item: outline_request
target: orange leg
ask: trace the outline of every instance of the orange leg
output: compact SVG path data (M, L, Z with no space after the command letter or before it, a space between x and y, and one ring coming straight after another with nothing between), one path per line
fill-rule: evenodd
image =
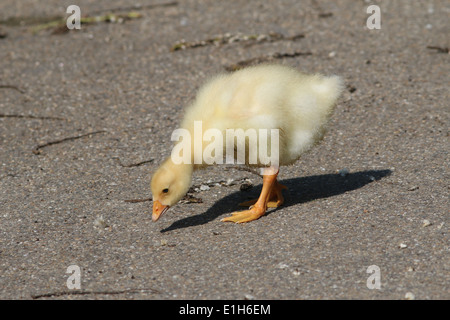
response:
M224 218L220 221L228 222L232 222L239 223L249 222L257 219L264 215L267 209L269 200L275 185L277 183L276 180L278 173L278 169L274 174L272 170L267 170L263 176L263 185L261 193L258 199L254 205L248 210L241 211L232 213L233 214L229 217ZM275 189L275 193L278 197L278 194L281 195L281 188L278 193Z

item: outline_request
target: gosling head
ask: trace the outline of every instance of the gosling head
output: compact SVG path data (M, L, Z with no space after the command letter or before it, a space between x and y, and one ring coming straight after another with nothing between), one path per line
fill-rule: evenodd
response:
M151 189L153 196L153 207L152 220L157 221L163 213L165 213L170 207L174 205L185 196L190 187L192 178L193 166L186 164L175 164L170 157L158 168L152 178L151 185Z

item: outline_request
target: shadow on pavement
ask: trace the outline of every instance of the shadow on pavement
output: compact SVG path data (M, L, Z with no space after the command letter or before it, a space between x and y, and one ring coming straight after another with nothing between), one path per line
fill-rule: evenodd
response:
M284 205L279 208L269 210L266 215L290 206L315 200L334 196L358 189L374 181L379 180L391 174L391 170L388 169L384 170L373 170L350 173L344 176L337 174L331 174L319 175L289 179L278 181L282 184L287 186L288 190L284 191L285 199ZM237 207L237 203L253 198L258 198L262 185L253 188L248 192L235 192L219 200L211 207L206 212L181 219L161 231L166 232L177 229L190 227L205 224L224 214L245 209Z

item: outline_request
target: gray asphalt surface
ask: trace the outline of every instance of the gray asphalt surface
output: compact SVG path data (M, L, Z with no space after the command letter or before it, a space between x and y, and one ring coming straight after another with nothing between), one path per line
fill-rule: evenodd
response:
M32 33L54 16L67 17L66 8L75 1L1 1L0 6L0 299L430 299L450 299L449 210L449 25L450 5L448 1L268 1L193 1L165 2L141 1L139 7L128 1L76 1L84 16L138 12L142 17L123 21L82 25L82 29L59 34L51 28ZM195 174L193 184L201 191L190 194L203 202L185 201L172 209L156 223L151 223L151 201L129 202L125 200L151 198L149 182L159 163L171 152L170 134L180 122L183 107L192 100L198 87L210 76L224 71L227 66L252 59L263 60L269 56L305 72L342 75L347 85L337 107L325 141L293 165L280 170L280 182L288 186L286 205L249 224L239 225L219 221L237 209L237 203L257 196L262 184L260 177L235 167L213 167ZM269 35L272 31L284 35L284 39L238 41L169 51L182 40L193 43L223 35ZM381 5L381 30L368 30L366 8L371 4ZM81 267L81 290L69 290L66 285L69 265ZM375 265L380 269L381 289L367 288L367 267ZM255 187L240 191L247 178ZM290 57L294 52L308 53Z

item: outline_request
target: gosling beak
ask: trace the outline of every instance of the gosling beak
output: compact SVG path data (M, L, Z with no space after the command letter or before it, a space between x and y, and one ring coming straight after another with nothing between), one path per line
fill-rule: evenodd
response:
M158 220L162 214L166 212L169 208L169 206L167 205L163 205L157 200L155 200L153 204L153 208L152 219L154 222Z

